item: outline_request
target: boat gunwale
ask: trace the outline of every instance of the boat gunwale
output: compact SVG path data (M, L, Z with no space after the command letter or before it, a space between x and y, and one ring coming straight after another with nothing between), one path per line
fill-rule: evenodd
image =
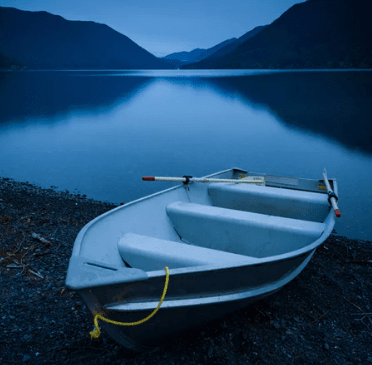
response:
M189 298L166 299L162 304L162 309L167 308L174 308L201 305L207 305L247 299L254 297L263 295L280 290L283 286L287 284L300 274L310 261L315 251L313 251L296 268L276 281L258 288L258 287L247 288L244 291L238 290L220 295L209 294L204 296L188 297ZM114 304L106 304L103 308L108 311L118 311L116 312L132 311L151 310L157 307L158 300L148 300L139 302L133 301Z

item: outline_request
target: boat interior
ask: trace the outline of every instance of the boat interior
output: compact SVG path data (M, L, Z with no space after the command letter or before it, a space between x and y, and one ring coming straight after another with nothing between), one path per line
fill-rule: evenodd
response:
M119 208L117 213L129 226L119 232L116 241L116 247L125 265L147 271L161 270L167 265L170 269L184 267L241 263L249 264L262 262L262 259L292 253L310 245L320 238L325 230L332 222L333 217L330 213L330 205L322 181L262 175L265 179L265 186L246 184L222 183L194 183L169 189ZM246 176L259 176L256 174L242 174L241 170L229 170L211 177L240 179Z

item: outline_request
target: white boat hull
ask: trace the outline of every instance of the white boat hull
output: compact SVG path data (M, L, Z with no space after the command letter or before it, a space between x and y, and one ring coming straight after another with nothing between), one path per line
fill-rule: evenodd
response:
M75 242L66 281L68 287L78 292L94 315L99 313L113 320L123 322L135 322L149 315L157 306L164 286L165 276L164 265L170 268L169 286L165 299L156 315L148 321L138 326L121 326L100 322L101 326L119 343L126 347L141 350L152 350L176 334L204 324L274 293L298 275L309 262L317 247L325 241L333 230L335 219L321 181L266 176L266 186L241 186L237 184L193 184L175 187L114 209L97 218L84 227ZM236 169L231 169L209 176L221 178L237 178L243 171ZM337 183L332 180L333 189L337 194Z

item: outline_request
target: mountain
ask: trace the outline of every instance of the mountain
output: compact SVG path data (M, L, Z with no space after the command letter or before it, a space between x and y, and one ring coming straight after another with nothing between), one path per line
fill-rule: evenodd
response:
M45 12L38 12L22 11L14 8L0 7L0 67L7 68L11 65L26 67L30 69L158 69L173 68L172 66L142 48L124 35L103 24L85 21L69 21L61 17Z
M184 64L198 62L210 56L216 52L238 40L236 38L232 38L224 41L208 49L203 49L197 48L191 51L187 52L186 51L173 53L163 57L163 59L178 67Z
M334 68L372 68L372 49L371 45L372 29L372 23L370 19L372 12L372 3L361 0L310 0L305 2L294 5L271 24L249 39L244 42L233 51L218 58L212 56L197 63L184 66L184 68Z
M241 44L258 33L267 26L258 26L253 29L237 39L238 38L232 38L224 41L208 49L202 49L198 48L193 50L189 52L177 52L168 55L162 58L176 67L188 64L193 63L199 62L206 58L211 57L215 58L223 56L231 52L237 48Z
M246 33L245 34L229 44L218 50L211 55L212 58L218 58L228 54L232 52L236 49L242 44L246 41L254 36L264 29L267 25L263 26L258 26L251 30Z

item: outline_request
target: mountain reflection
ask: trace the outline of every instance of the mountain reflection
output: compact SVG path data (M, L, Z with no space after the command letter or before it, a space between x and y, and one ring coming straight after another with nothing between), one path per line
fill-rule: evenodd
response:
M44 122L49 124L58 121L67 114L100 113L111 109L116 105L123 102L127 102L142 90L152 79L148 77L113 77L106 70L103 75L99 73L51 71L53 72L0 72L0 97L1 101L0 118L0 125L5 123L24 122L31 120L40 122L44 118Z
M238 97L252 105L267 109L288 126L308 131L316 134L320 134L330 139L335 140L350 149L360 151L369 155L372 154L372 72L329 72L316 71L312 72L290 72L270 73L240 77L231 77L209 78L204 80L213 86L217 92L221 93L228 97Z
M357 150L369 155L372 151L372 73L367 71L349 71L343 72L327 71L299 72L287 71L283 72L249 71L244 75L228 76L215 70L209 77L208 72L192 75L181 73L182 77L177 77L177 71L166 74L120 71L86 71L66 72L62 71L40 72L0 72L0 126L12 123L58 123L67 115L98 114L107 112L120 103L128 103L152 83L165 82L195 89L209 89L223 98L238 98L249 105L269 110L281 122L289 127L321 135L328 139L335 140L351 150ZM137 107L142 108L152 100L144 100ZM169 111L175 111L176 105L169 105ZM215 106L206 104L207 109Z

